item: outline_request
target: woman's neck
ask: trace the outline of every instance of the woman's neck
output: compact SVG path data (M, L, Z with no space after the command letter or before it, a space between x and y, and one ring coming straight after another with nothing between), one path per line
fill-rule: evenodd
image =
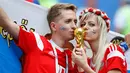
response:
M93 53L92 60L93 64L95 64L96 57L98 50L99 45L99 41L93 41L89 42L89 43Z
M92 50L93 54L96 54L98 50L99 45L99 41L93 41L89 42L89 43Z

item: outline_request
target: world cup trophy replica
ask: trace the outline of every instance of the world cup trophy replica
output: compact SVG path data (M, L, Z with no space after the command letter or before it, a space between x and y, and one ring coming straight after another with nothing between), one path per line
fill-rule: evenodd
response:
M77 43L79 47L80 48L84 48L84 34L85 30L81 28L76 28L74 31L75 38Z

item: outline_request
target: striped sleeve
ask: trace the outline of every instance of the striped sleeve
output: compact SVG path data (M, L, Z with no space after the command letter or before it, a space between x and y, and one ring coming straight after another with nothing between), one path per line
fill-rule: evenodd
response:
M32 51L36 50L38 47L41 51L42 49L43 51L44 45L41 39L40 35L34 32L28 32L24 30L20 27L19 37L18 38L18 42L15 43L22 49L25 54Z
M107 52L107 59L106 57L107 63L107 70L109 71L110 70L117 69L121 71L122 73L126 73L125 72L127 69L127 65L124 53L122 49L117 45L112 44L108 47Z

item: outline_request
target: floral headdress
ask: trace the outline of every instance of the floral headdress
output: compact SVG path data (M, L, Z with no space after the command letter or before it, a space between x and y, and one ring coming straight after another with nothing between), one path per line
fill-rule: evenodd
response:
M90 12L102 17L102 19L106 22L107 30L108 32L110 29L110 19L105 12L104 12L99 9L94 8L90 7L88 8L87 8L81 12L81 13L80 17L84 16L86 13Z

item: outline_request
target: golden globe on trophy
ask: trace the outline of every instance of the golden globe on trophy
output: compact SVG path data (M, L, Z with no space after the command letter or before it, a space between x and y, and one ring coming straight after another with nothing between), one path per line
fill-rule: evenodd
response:
M77 43L79 46L79 48L83 48L84 46L84 34L85 30L81 28L76 28L74 31L75 38Z

